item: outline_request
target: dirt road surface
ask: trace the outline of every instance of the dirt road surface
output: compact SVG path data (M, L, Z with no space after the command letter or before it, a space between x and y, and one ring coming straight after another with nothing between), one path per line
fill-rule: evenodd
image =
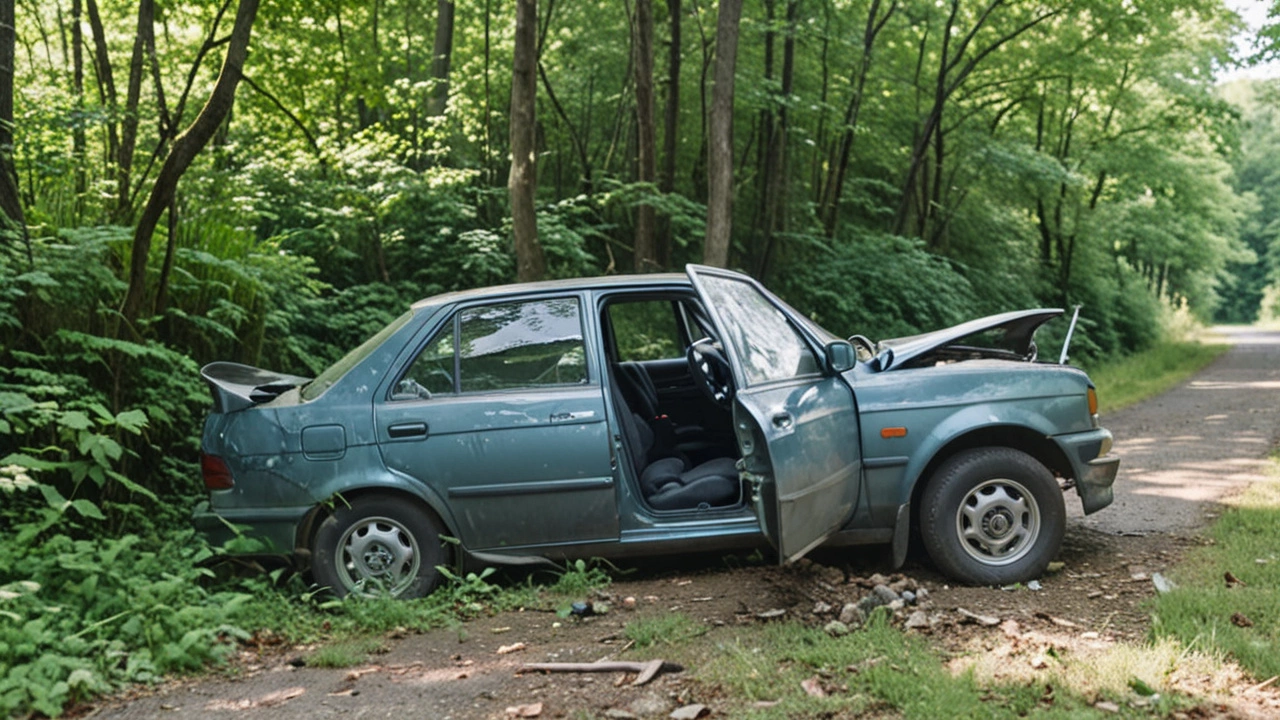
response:
M1058 632L1089 638L1092 643L1144 639L1150 619L1141 604L1154 593L1150 576L1171 566L1216 512L1215 502L1262 476L1266 456L1280 438L1280 333L1221 327L1235 346L1202 373L1163 395L1115 413L1104 413L1103 423L1114 432L1122 462L1114 505L1090 517L1081 517L1075 497L1067 497L1072 513L1058 571L1043 577L1041 590L952 587L922 559L912 559L899 575L872 579L876 567L863 557L823 556L785 568L729 561L718 556L649 562L606 590L617 610L583 622L568 622L547 611L512 612L468 622L463 627L387 640L388 651L353 669L294 667L306 649L244 650L228 672L197 679L178 680L77 709L74 714L108 718L495 718L512 717L508 709L539 707L546 718L663 717L686 701L707 703L723 718L742 704L680 674L663 675L643 688L617 683L619 675L548 675L516 673L522 662L626 660L624 626L638 618L679 611L710 628L699 641L714 646L716 635L782 610L785 617L821 625L835 618L842 606L867 594L875 580L891 580L930 591L924 608L930 624L917 630L957 657L983 651L1020 652L1011 646ZM1276 696L1222 711L1229 716L1267 716L1280 711ZM1004 621L1003 631L968 620L959 610ZM637 598L637 610L621 609L621 599ZM523 649L500 654L498 649L519 643Z

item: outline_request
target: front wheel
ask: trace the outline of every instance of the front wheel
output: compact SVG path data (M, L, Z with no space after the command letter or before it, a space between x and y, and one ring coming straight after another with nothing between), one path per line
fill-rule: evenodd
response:
M349 594L414 598L426 596L439 583L440 575L436 567L449 561L449 554L440 537L444 530L435 518L412 503L383 496L365 496L338 508L319 526L313 543L312 570L315 581L341 598Z
M1047 468L1029 455L1011 448L991 447L965 451L947 460L931 477L922 497L921 536L930 556L943 572L966 583L1003 585L1037 578L1061 548L1065 525L1065 505L1060 488Z

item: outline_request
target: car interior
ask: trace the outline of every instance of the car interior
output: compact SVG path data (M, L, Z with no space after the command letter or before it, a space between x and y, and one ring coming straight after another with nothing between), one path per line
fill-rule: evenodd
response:
M710 344L707 320L691 297L649 295L611 297L602 308L601 319L606 348L611 400L616 409L634 474L645 502L657 511L695 510L738 506L744 499L736 463L739 454L732 430L729 403L713 399L692 367L689 349L697 343Z

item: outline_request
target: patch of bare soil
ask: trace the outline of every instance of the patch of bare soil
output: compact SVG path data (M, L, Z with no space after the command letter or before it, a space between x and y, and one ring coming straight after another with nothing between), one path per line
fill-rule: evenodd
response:
M631 659L626 624L671 613L684 613L708 632L679 646L681 657L707 657L734 627L788 619L825 627L883 585L896 591L895 622L925 637L960 669L991 658L1008 666L1007 679L1030 682L1047 669L1046 652L1079 651L1121 642L1140 643L1147 638L1149 616L1144 604L1155 592L1152 576L1170 567L1196 538L1171 535L1113 536L1076 526L1070 529L1057 566L1037 583L1006 588L954 587L926 564L911 562L901 573L881 574L865 563L848 564L830 553L786 567L741 564L738 558L703 557L650 562L587 600L608 605L609 613L581 618L562 618L546 609L508 612L425 634L392 637L388 650L368 664L348 669L306 668L298 648L244 649L231 671L218 678L181 681L133 693L75 713L105 718L133 718L166 716L308 718L341 715L396 718L412 707L414 717L467 719L525 717L566 718L664 718L684 707L695 718L698 704L715 716L730 716L742 699L723 696L721 689L691 680L691 672L664 672L636 687L636 673L541 673L521 670L525 663L588 663ZM1214 697L1187 717L1270 717L1280 712L1280 696L1264 687L1246 694L1253 681L1239 674L1228 677L1188 677L1182 689ZM917 596L914 603L903 602L903 589Z

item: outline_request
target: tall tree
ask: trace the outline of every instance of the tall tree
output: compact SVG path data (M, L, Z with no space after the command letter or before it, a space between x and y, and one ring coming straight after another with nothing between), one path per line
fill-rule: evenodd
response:
M633 28L633 40L637 135L637 181L641 183L654 183L656 171L656 128L653 74L654 70L654 25L652 0L636 0ZM649 202L642 202L637 209L634 261L636 272L646 272L659 268L655 236L655 210Z
M135 229L131 254L129 284L121 311L123 318L130 324L139 317L146 294L147 264L154 232L163 213L170 207L178 182L230 113L247 55L252 26L261 0L240 0L221 71L207 102L188 128L174 140L158 175Z
M24 213L18 191L17 178L12 158L14 106L15 50L16 38L15 15L15 0L0 0L0 210L3 214L4 227L0 227L0 245L10 240L10 233L22 236L26 242L29 262L31 251L26 229Z
M537 234L535 199L536 189L536 121L535 110L537 73L537 0L516 0L516 20L511 97L510 140L512 159L508 184L513 225L514 242L517 264L517 279L522 282L541 279L546 272L545 259Z
M665 194L674 192L676 171L681 69L681 0L666 0L669 14L670 42L668 53L667 80L667 95L664 113L663 151L662 169L659 178L659 190ZM669 266L671 261L672 229L669 219L664 216L658 231L656 252L658 264L663 267Z
M139 4L136 35L130 63L130 69L119 149L117 175L117 204L115 215L117 222L127 222L132 211L131 184L131 173L139 123L138 110L141 93L141 86L148 49L154 46L154 19L155 5L154 0L140 0Z
M733 180L733 126L734 80L739 29L742 7L742 0L721 0L717 22L714 77L711 107L708 120L708 215L703 257L703 262L712 266L727 267L732 233Z
M454 0L437 0L437 21L434 38L431 69L432 81L428 97L427 110L428 116L437 117L443 115L447 106L449 90L449 77L453 44L455 5Z

